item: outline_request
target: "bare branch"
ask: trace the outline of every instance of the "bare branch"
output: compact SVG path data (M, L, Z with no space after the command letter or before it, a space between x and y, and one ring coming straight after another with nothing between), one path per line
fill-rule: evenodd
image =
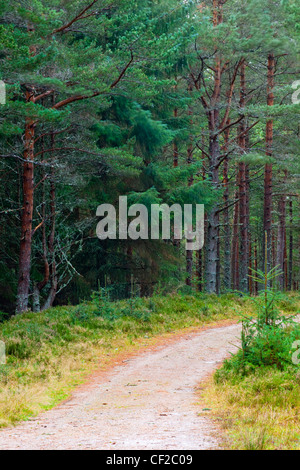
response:
M257 121L241 133L236 137L232 139L227 143L226 144L227 147L232 143L241 137L249 132L253 127L257 125L260 121ZM222 150L226 147L224 146L223 145ZM235 122L234 124L236 124Z
M217 132L217 135L222 133L229 128L237 124L243 119L244 119L245 116L243 114L238 120L234 122L229 124L222 128Z
M227 108L223 119L221 125L222 128L228 120L230 110L231 106L233 93L238 71L240 67L245 60L244 58L242 59L240 59L235 67L232 79L231 80L229 91L227 96L228 98Z
M42 134L35 139L34 143L38 142L40 139L46 136L52 135L56 135L66 132L72 128L72 125L70 125L70 126L62 130L53 132L46 133Z

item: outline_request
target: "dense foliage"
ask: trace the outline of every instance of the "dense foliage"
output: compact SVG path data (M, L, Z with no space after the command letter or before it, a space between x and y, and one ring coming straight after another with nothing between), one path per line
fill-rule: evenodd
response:
M76 303L91 296L93 290L110 285L110 298L131 297L133 284L136 294L147 296L159 291L163 293L180 288L218 293L236 290L258 294L258 283L247 275L262 266L266 252L270 269L278 264L282 274L275 285L282 290L298 290L299 283L299 104L292 100L293 84L299 77L299 6L297 1L209 0L203 2L170 0L102 0L33 0L8 1L0 5L0 79L6 83L7 103L0 106L0 310L9 313L44 309L56 303ZM206 207L205 247L197 253L186 252L184 245L162 240L99 240L96 236L96 207L102 203L118 204L119 195L127 195L129 204L200 203Z

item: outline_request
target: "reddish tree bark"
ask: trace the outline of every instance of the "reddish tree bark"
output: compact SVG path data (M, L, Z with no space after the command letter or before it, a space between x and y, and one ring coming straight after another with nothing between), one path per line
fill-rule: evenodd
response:
M249 253L248 238L248 219L247 196L246 166L245 162L239 162L239 211L240 233L240 284L239 289L243 292L248 292L248 257ZM240 80L240 111L242 114L245 107L246 87L245 73L246 67L245 59L243 60L241 65ZM239 138L238 140L241 158L246 152L246 135L245 131L246 127L245 122L245 118L240 122L239 129Z
M219 169L221 161L220 142L220 135L230 127L238 123L239 121L227 124L230 112L235 82L241 62L239 61L235 66L233 71L227 96L226 108L222 120L220 114L222 77L229 64L229 61L223 61L218 52L216 52L215 64L213 70L213 91L208 101L206 95L201 95L201 100L208 120L209 138L209 165L208 174L213 188L219 188L220 183L219 178ZM219 233L219 206L217 203L208 215L207 239L206 243L207 251L206 274L206 291L216 293L219 285L219 262L218 253L219 249L218 245ZM222 10L223 4L227 2L223 0L213 0L213 24L215 28L223 22L223 15ZM196 88L200 89L199 77L197 80L192 73ZM205 87L205 81L203 77L204 85Z
M268 162L265 166L264 185L264 219L263 223L264 233L267 233L267 250L265 250L265 235L263 238L263 253L267 252L267 266L269 271L271 269L272 259L272 199L273 195L272 180L272 164ZM274 54L270 53L268 57L268 66L267 89L267 102L268 106L274 106L274 92L273 94L274 87L275 65L275 59ZM273 154L273 120L271 119L267 121L266 130L266 155L270 158Z
M30 283L31 253L32 231L33 208L34 202L34 150L35 124L33 120L27 117L25 126L24 145L23 183L23 204L21 218L21 237L19 263L19 275L16 304L16 314L21 313L28 310L28 306ZM26 102L34 102L34 94L33 90L26 90Z
M34 158L35 128L37 121L27 118L25 123L24 146L23 185L23 204L21 218L21 235L19 265L19 274L16 303L16 314L28 310L28 305L30 285L31 252L32 250L32 224L34 197ZM60 109L72 103L88 99L99 96L104 92L96 91L89 94L77 95L69 97L53 105L53 109ZM52 89L35 96L35 89L33 87L26 92L26 101L35 103L52 94L56 91ZM98 0L95 0L81 12L70 22L54 31L52 34L62 33L68 30L70 25L84 18L84 13L92 7ZM124 77L127 71L134 61L133 53L131 51L129 60L120 72L115 80L110 84L110 89L114 89ZM52 277L53 281L52 288L52 296L50 299L50 304L52 303L51 298L55 298L57 287L57 278L55 265L52 262ZM38 48L34 45L30 45L30 55L35 56ZM29 25L27 29L29 34L34 32L33 26ZM55 195L55 184L52 191ZM54 151L54 145L50 150Z

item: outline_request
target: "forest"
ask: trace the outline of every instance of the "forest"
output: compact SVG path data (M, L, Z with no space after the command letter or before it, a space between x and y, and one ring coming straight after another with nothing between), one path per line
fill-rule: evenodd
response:
M0 6L0 450L26 449L35 450L181 450L173 464L195 464L193 450L291 450L300 448L300 290L300 168L299 147L300 125L300 1L294 0L5 0ZM166 455L157 453L153 464L162 464ZM122 454L114 454L113 462L127 462ZM138 466L140 455L130 461Z
M281 272L274 283L282 291L299 290L299 76L299 4L295 1L259 1L127 0L105 1L20 0L2 3L0 9L0 78L4 84L5 100L0 106L0 198L1 202L0 273L0 310L7 314L45 310L53 305L76 304L89 298L98 287L110 286L112 299L128 298L132 289L142 297L158 292L205 292L218 294L233 291L258 294L258 283L250 277L253 270L278 267ZM129 204L205 204L205 242L202 250L188 251L175 240L99 240L96 235L98 204L108 203L117 206L119 196L128 196Z

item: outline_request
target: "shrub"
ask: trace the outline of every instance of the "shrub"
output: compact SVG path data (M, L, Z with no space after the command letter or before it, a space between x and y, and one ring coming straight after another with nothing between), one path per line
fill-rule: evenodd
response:
M291 350L293 342L300 339L300 326L294 322L292 318L281 315L277 307L277 301L278 293L270 288L271 281L274 281L280 273L276 267L269 272L255 271L253 277L256 282L265 285L262 293L256 301L256 317L244 318L242 322L241 347L236 355L225 362L221 370L217 371L215 378L216 382L219 383L227 379L234 380L234 376L244 376L254 372L257 367L273 367L281 371L291 367L297 370L297 365L292 362Z

